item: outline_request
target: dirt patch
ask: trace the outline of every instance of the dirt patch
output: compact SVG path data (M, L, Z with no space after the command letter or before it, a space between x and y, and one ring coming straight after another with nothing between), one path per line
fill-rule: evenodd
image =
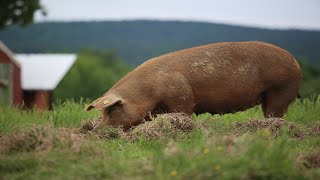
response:
M100 119L91 119L83 123L80 129L60 128L55 128L51 126L36 126L23 130L17 130L9 134L0 134L0 153L8 153L28 151L45 151L64 147L72 149L79 152L85 139L87 136L93 136L99 139L112 139L119 138L131 141L134 141L143 138L150 140L152 139L171 138L183 138L187 136L187 132L191 131L195 126L191 118L185 114L181 113L172 113L170 114L163 114L152 118L153 120L139 125L125 132L122 128L117 128L107 127L95 132L92 131L94 126Z
M101 118L97 118L95 119L90 119L81 123L81 126L79 131L82 133L87 133L85 132L91 131L95 128L94 127L98 122L99 120L100 122Z
M297 123L290 122L285 120L281 118L270 118L268 119L257 119L246 121L247 122L236 123L233 125L234 131L237 134L242 134L248 132L260 132L264 135L268 136L269 137L277 137L283 133L287 134L292 138L299 140L303 140L308 137L320 136L320 122L314 123L316 124L306 126L300 125Z
M306 127L299 126L295 124L291 123L288 126L288 134L292 137L301 140L305 139L306 137L310 137L319 136L320 134L320 122L318 122L312 125L309 125Z
M290 125L289 123L288 129L288 133L290 136L291 137L296 139L303 140L305 137L307 132L297 125L291 123Z
M186 132L190 132L195 126L195 125L191 118L187 115L183 113L171 113L167 114L163 114L159 115L154 118L152 118L152 121L149 121L134 128L130 131L128 133L128 138L132 140L137 139L141 137L148 139L159 139L167 137L174 138L182 139L186 137L187 136Z
M315 124L310 128L311 130L310 131L312 135L314 135L319 136L320 134L320 122L319 122Z
M150 140L152 139L171 138L183 138L187 136L186 132L191 131L195 126L195 125L191 118L187 115L183 113L169 113L167 114L161 114L151 118L153 121L148 121L135 127L134 127L127 131L124 131L120 128L115 128L107 127L97 131L93 133L92 131L94 126L99 119L90 120L82 124L80 131L82 133L95 135L96 137L101 138L109 139L120 138L131 141L134 141L142 138Z
M4 135L0 137L0 152L5 153L19 152L26 151L44 151L62 147L63 146L73 149L74 151L78 151L81 149L84 139L84 135L81 134L71 129L65 128L54 128L51 126L37 126L39 127L34 127L21 131L16 131L10 134Z
M270 118L266 119L256 119L250 120L246 122L239 123L235 123L234 126L233 126L237 133L238 132L246 132L248 131L255 132L259 130L266 130L266 134L270 132L272 136L273 135L278 136L280 132L282 127L286 124L286 121L284 119L280 118Z
M55 128L51 126L36 126L23 130L17 130L10 134L0 134L0 152L7 153L22 151L44 151L64 147L70 148L79 152L85 139L89 137L95 137L98 139L118 139L118 138L130 141L135 141L141 139L153 140L164 139L174 139L178 140L188 138L189 136L188 132L189 132L196 128L211 130L210 128L195 124L193 120L187 115L183 113L170 113L168 114L161 114L151 118L153 120L144 123L125 131L121 128L106 127L95 132L92 131L95 124L99 122L101 118L90 119L82 123L81 127L78 129L62 128ZM236 135L245 133L249 131L254 132L260 132L268 137L276 137L282 133L283 133L282 128L285 124L288 129L287 133L294 138L302 139L306 136L318 136L320 133L320 123L311 126L303 129L299 126L288 122L280 118L270 118L268 119L256 119L234 124L233 127L232 134ZM232 141L226 145L228 146L232 146Z
M320 168L320 151L316 151L314 152L313 152L309 154L304 155L300 155L297 159L297 161L298 163L304 165L302 166L308 169L315 168Z

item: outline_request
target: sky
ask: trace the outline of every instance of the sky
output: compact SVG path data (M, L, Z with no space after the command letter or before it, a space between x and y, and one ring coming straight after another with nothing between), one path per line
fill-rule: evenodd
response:
M320 0L41 0L42 5L46 8L48 14L45 18L38 13L36 13L36 22L45 21L72 21L111 20L128 20L141 19L164 20L172 20L195 21L220 23L277 29L287 29L291 28L300 29L307 29L320 30Z

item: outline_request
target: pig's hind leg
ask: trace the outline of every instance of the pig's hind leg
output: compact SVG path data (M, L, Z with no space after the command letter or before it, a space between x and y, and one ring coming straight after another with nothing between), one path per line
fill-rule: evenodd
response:
M285 84L287 85L283 85L276 87L271 88L264 93L263 98L262 107L264 114L265 117L283 117L284 115L287 111L289 105L297 96L298 92L297 87L292 84Z

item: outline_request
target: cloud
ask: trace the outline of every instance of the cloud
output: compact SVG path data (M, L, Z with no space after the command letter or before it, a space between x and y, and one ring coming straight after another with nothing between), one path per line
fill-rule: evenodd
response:
M243 25L268 27L271 28L287 28L291 27L308 29L320 29L320 13L319 9L320 5L320 1L316 0L226 0L151 0L96 0L87 1L85 0L70 0L66 1L60 0L43 0L42 3L48 10L48 17L35 16L37 21L53 21L104 20L144 19L179 20L190 20L227 23Z

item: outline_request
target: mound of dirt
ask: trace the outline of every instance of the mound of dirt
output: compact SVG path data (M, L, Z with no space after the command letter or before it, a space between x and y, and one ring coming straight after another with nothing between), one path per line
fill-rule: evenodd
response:
M315 124L311 127L311 133L314 135L319 136L320 134L320 122L319 122Z
M191 131L195 126L195 125L191 118L187 115L183 113L170 113L166 114L161 114L151 118L153 120L141 124L128 130L129 131L124 131L120 128L115 128L107 127L97 131L98 132L92 132L94 126L100 119L92 119L82 124L81 129L80 127L80 132L88 134L93 134L99 138L111 139L116 138L120 138L131 141L137 140L141 138L149 139L159 139L167 137L176 138L182 138L187 135L184 133Z
M95 119L90 119L81 123L81 126L79 131L82 133L85 133L93 130L95 125L101 120L101 118L97 118Z
M291 123L290 125L289 123L288 129L288 133L290 136L291 137L301 140L305 138L305 134L307 133L306 130L302 130L301 127L300 127L297 125Z
M206 128L195 124L189 116L183 113L171 113L167 114L161 114L151 118L153 120L141 124L126 131L121 128L106 127L95 132L92 131L94 126L101 120L100 118L90 119L83 123L79 129L61 128L55 128L51 126L36 126L23 130L17 130L10 134L0 134L0 153L6 153L26 151L42 151L65 147L74 149L76 151L80 150L86 137L95 137L99 139L113 139L118 138L130 141L135 141L141 139L153 140L156 139L183 139L188 137L188 133L195 128ZM320 135L320 122L307 129L302 129L297 125L287 122L280 118L270 118L268 119L256 119L234 124L233 128L236 135L245 133L249 131L256 132L254 131L263 130L263 133L276 137L282 132L282 128L286 123L288 126L288 132L291 137L303 139L306 136ZM313 162L310 164L318 164Z
M78 133L71 129L65 128L59 128L57 129L51 126L39 126L37 127L32 127L28 129L21 131L16 131L10 134L4 135L0 137L0 152L4 153L8 153L26 151L42 151L49 150L63 146L66 146L76 151L79 151L83 143L84 139L84 135Z
M141 124L126 131L120 128L107 127L96 132L92 132L94 125L101 119L91 119L83 123L80 129L81 133L93 135L100 139L108 139L121 138L127 140L133 141L141 138L150 139L173 138L173 139L178 138L179 139L184 138L188 136L187 132L188 132L195 128L199 128L203 130L210 130L204 125L196 125L190 117L183 113L170 113L168 114L160 114L156 116L151 118L153 120ZM315 124L308 128L304 128L292 122L288 122L281 118L266 118L264 119L254 119L243 122L237 122L233 124L233 129L232 133L235 133L235 135L239 135L248 132L255 132L259 131L263 135L267 137L277 137L283 133L288 133L289 136L296 139L301 140L308 136L315 136L320 135L320 123ZM289 129L286 130L282 127L286 127Z
M270 135L277 137L281 132L283 126L288 123L283 119L281 118L268 118L264 119L255 119L244 122L239 123L239 122L234 124L233 127L235 130L236 134L241 134L249 131L251 132L255 132L259 130L267 130L265 134L270 133Z
M195 125L191 118L187 115L183 113L170 113L168 114L162 114L152 118L152 121L149 121L139 125L128 132L128 138L132 140L133 139L137 139L141 137L148 139L160 139L164 137L168 137L181 139L186 137L186 132L190 132L195 126Z
M286 122L284 119L280 118L267 118L265 119L256 119L250 120L246 122L242 123L235 123L234 127L236 128L249 130L254 131L258 131L256 130L268 128L271 130L275 131L283 126Z

